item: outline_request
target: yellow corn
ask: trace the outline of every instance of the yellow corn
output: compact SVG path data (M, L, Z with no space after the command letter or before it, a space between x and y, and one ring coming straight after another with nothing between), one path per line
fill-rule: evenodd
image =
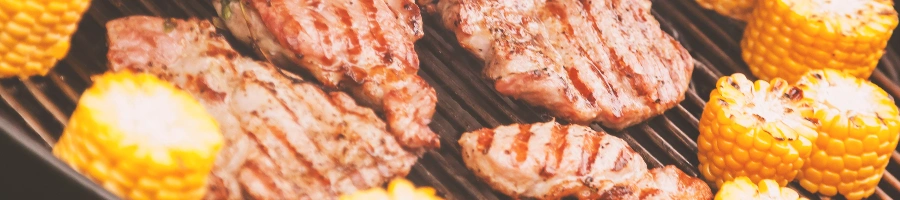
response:
M75 31L82 15L89 5L90 0L0 0L0 78L16 76L25 77L36 75L44 75L54 66L56 62L67 54L70 44L70 37Z
M750 17L741 42L742 56L754 75L764 80L782 78L793 83L810 69L835 69L862 78L868 78L876 66L898 21L897 13L894 9L892 0L759 0L756 7Z
M769 179L765 179L756 184L746 177L739 177L731 181L725 182L716 195L715 200L753 199L760 200L794 200L807 199L800 197L798 192L790 188L779 186L776 181Z
M818 140L814 143L811 155L798 177L800 183L806 190L832 196L839 193L850 199L861 199L873 193L898 142L898 132L900 132L900 118L897 107L887 93L871 82L834 70L814 70L801 78L797 84L807 97L814 99L815 118L820 123Z
M765 81L750 82L742 73L719 78L715 90L711 91L710 99L705 107L699 123L698 156L700 162L699 169L704 178L716 187L721 187L724 182L732 180L736 177L745 176L756 182L766 179L772 179L782 186L793 180L805 162L802 158L807 157L812 148L812 143L816 137L815 125L804 117L812 114L811 101L804 97L801 90L791 86L783 79L774 79L771 84Z
M757 0L696 0L698 4L707 9L713 10L722 15L730 17L735 19L742 20L746 20L752 12L754 7Z
M416 188L410 181L400 178L391 181L388 187L387 191L381 188L374 188L362 191L359 191L352 194L344 195L340 196L339 200L439 200L443 198L436 196L436 192L433 188L427 187Z
M94 85L84 92L62 136L53 149L54 155L111 192L121 197L129 199L201 199L206 191L206 182L216 155L222 145L223 139L216 122L192 96L151 75L121 72L104 74L96 78Z

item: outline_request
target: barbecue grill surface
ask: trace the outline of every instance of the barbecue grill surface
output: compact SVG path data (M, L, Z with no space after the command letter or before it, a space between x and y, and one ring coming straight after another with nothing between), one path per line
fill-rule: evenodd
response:
M50 166L80 185L73 186L93 193L98 198L115 198L111 194L69 168L50 154L50 147L60 135L82 91L91 84L91 76L105 72L107 46L104 26L107 21L127 15L150 15L180 18L196 17L209 20L217 16L211 4L205 0L94 0L73 38L71 50L67 58L59 62L53 71L45 77L34 77L27 80L0 79L0 132L8 135ZM523 102L502 96L493 90L492 84L480 75L483 64L459 46L452 33L437 26L437 18L425 16L425 37L415 44L421 63L420 75L436 89L439 101L431 128L441 136L442 148L428 152L414 167L408 178L418 185L434 187L440 195L448 199L507 199L476 178L463 164L456 141L463 132L513 123L527 123L548 121L552 119L546 111L529 106ZM692 82L684 101L664 114L622 131L610 133L627 141L633 149L641 154L651 168L674 164L689 175L698 176L696 150L697 124L704 105L718 77L735 73L743 73L753 77L740 57L739 39L744 25L701 8L692 0L654 0L653 12L665 30L676 38L689 50L696 61ZM900 47L896 33L871 79L893 96L900 96L900 56L895 49ZM871 199L889 199L900 196L900 183L894 175L900 175L900 154L895 150L885 175ZM230 40L244 55L255 55L252 49ZM800 189L801 193L812 199L820 199ZM599 125L593 124L592 129L603 130ZM227 36L227 31L219 31Z

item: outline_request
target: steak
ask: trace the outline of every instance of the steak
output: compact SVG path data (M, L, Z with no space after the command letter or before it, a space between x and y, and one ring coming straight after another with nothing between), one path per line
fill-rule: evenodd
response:
M442 0L436 3L430 0L420 0L426 10L437 13L445 27L454 32L461 46L485 62L484 74L493 81L498 92L547 109L555 115L576 123L600 122L604 126L617 130L625 128L660 114L683 100L693 69L693 60L689 54L678 42L661 30L659 24L650 13L651 0Z
M181 20L141 16L134 16L110 21L107 25L109 40L109 65L113 71L128 70L153 74L192 94L219 122L226 143L217 157L209 184L207 199L336 199L338 195L381 185L392 178L405 176L417 159L415 155L404 150L371 109L358 106L349 96L341 92L325 92L317 86L295 77L285 75L271 64L240 56L215 29L211 23L195 19Z
M464 162L478 177L484 180L496 190L515 198L558 199L569 196L575 196L581 199L712 199L710 188L701 180L687 175L673 166L669 166L648 171L646 163L624 140L580 125L561 125L555 122L528 124L516 124L464 133L459 141Z
M436 97L435 90L416 74L419 68L419 62L413 43L423 36L421 16L417 5L411 0L370 0L330 1L305 0L213 0L214 5L227 26L238 39L255 47L259 53L279 66L290 68L299 67L308 71L328 88L347 90L361 103L383 113L389 129L405 147L419 150L439 147L439 138L428 126L435 111Z

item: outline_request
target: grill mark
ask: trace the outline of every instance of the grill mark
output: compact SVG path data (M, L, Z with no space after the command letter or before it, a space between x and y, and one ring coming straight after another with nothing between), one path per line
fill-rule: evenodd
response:
M286 133L282 130L274 126L269 125L269 128L272 132L274 137L288 149L292 155L296 158L298 162L302 163L302 165L307 167L309 174L307 175L312 175L315 179L319 181L330 190L331 190L330 183L332 182L326 177L324 177L323 173L313 167L311 162L303 155L299 153L296 146L292 145L287 139ZM331 191L327 191L330 193L334 193ZM321 151L321 148L317 149Z
M551 132L550 144L546 151L553 151L545 153L549 157L550 153L553 153L556 162L551 162L554 160L546 159L547 163L541 173L542 177L547 177L555 175L557 172L563 159L564 151L567 144L567 136L569 132L569 127L565 127L556 123ZM553 165L549 164L551 163L556 163Z
M243 173L251 173L253 178L254 177L258 180L263 184L265 188L275 190L270 192L277 193L278 196L283 196L284 192L281 188L275 186L274 180L269 176L265 175L265 171L261 169L260 164L258 164L256 160L249 160L243 164L243 168L247 171L239 170ZM252 186L246 185L245 181L238 181L243 191L249 191ZM256 196L254 195L248 195L251 196Z
M596 99L593 92L581 78L579 75L579 71L574 64L566 66L565 64L561 67L565 68L568 76L579 95L587 100L589 104L593 106L596 101ZM569 43L578 42L572 39L570 35L574 34L572 26L568 22L568 15L563 8L562 8L555 3L548 3L547 9L561 22L560 24L565 26L565 32L560 33Z
M330 47L333 43L333 38L332 34L328 25L323 22L325 19L319 11L315 10L308 10L309 14L312 19L315 28L320 40L319 43L321 48L326 48ZM329 66L334 64L334 58L336 55L332 54L333 52L327 50L323 50L323 56L319 58L322 60L322 65Z
M287 133L275 126L267 123L270 121L264 121L272 132L276 139L289 149L294 156L294 157L311 171L310 173L315 172L313 175L316 179L320 181L330 190L333 189L330 187L332 181L325 177L324 174L317 169L313 167L311 162L304 156L299 153L298 148L287 140ZM260 82L261 85L269 91L276 99L282 109L289 113L293 121L297 121L299 120L295 111L284 102L279 96L277 90L275 90L272 82L264 83ZM343 166L345 163L340 163L338 159L327 154L322 155L326 155L333 164ZM321 152L325 149L319 143L321 142L313 142L313 146L316 148L316 152ZM312 138L310 133L306 134L310 141L325 141L318 138ZM348 173L354 174L358 174L359 170L355 168ZM323 91L318 91L321 95L325 95ZM360 182L354 181L354 185L359 184Z
M482 154L487 154L491 146L493 141L494 131L493 129L482 129L479 133L477 143L478 141L477 150L482 152Z
M284 145L289 148L298 160L310 170L316 172L318 176L325 180L324 184L329 190L333 190L330 186L331 181L324 177L321 172L312 167L312 164L307 160L303 159L302 155L299 155L297 148L287 141L286 136L287 134L282 130L276 128L276 126L269 126L277 138ZM351 169L346 169L349 177L357 188L367 188L369 185L364 181L358 168L349 168ZM350 143L362 145L363 149L370 155L373 155L373 147L368 143L362 143L358 142L360 137L357 134L356 137L343 137L352 140ZM283 108L291 116L293 121L298 121L297 113L282 100L282 98L277 98L277 101ZM274 89L274 83L258 81L258 78L252 78L260 85L266 89L276 97L279 97L277 90ZM342 106L338 106L337 103L321 90L314 90L317 94L324 96L326 100L339 109L344 113L348 113ZM322 154L327 156L332 163L338 166L343 166L348 165L345 163L341 163L339 159L328 154ZM320 142L312 142L318 153L325 149L321 146ZM311 141L327 141L328 137L322 137L320 138L310 138ZM383 163L383 159L375 158L373 160L380 161ZM255 77L255 74L249 74L249 73L244 76L251 76ZM294 99L302 99L302 98L294 96ZM333 194L333 191L328 191Z
M593 70L603 82L606 89L616 97L613 101L618 102L618 98L619 96L617 91L613 88L605 74L608 73L595 64L590 65L593 69ZM602 41L602 32L597 25L596 19L592 12L590 12L590 5L585 2L586 0L581 0L582 7L586 13L586 18L598 35L598 39L599 37ZM612 106L612 107L617 115L621 115L621 108L617 108L620 106ZM600 46L608 46L604 44ZM591 59L593 64L594 59ZM592 2L589 0L586 2Z
M519 132L516 136L511 148L516 154L516 160L519 164L527 159L528 151L528 143L530 139L533 134L530 130L531 128L531 124L520 124L519 127L520 128Z
M291 145L285 138L286 137L284 132L267 123L269 121L263 120L266 126L272 132L272 136L277 139L279 143L286 147L298 162L308 170L308 173L304 175L310 177L317 181L321 184L325 186L330 186L331 181L320 172L314 168L311 162L302 155L299 154L295 147ZM275 157L268 152L270 152L267 146L264 145L256 135L257 134L247 130L242 127L246 133L251 133L247 135L257 144L257 145L264 154L270 159ZM261 118L256 112L252 112L251 115L256 118ZM329 190L332 189L329 187L325 187Z
M597 156L599 149L600 141L602 140L601 136L597 135L599 133L587 133L584 138L584 143L582 155L582 163L581 167L578 172L579 175L584 175L590 172L592 166Z
M279 187L275 187L272 177L265 173L266 171L262 171L258 165L259 165L255 159L247 159L241 167L251 171L262 181L268 183L266 188L274 189L280 194L285 193ZM258 137L250 131L245 128L246 127L241 127L244 133L247 133L248 138L256 144L256 146L261 153L265 155L265 156L259 159L271 159L272 157L269 153L268 148L261 143ZM314 179L323 183L327 183L323 177L317 173L312 176ZM312 170L311 164L304 166ZM301 164L309 164L305 162L301 162ZM241 187L245 190L247 190L246 187ZM259 176L263 174L266 176ZM277 164L275 167L279 167Z
M636 49L645 51L633 54L637 56L645 55L649 55L649 57L642 57L642 59L638 59L638 66L629 66L624 60L624 58L610 48L610 52L614 53L617 69L629 79L632 80L631 83L632 88L637 92L637 96L643 97L648 102L653 102L654 96L650 94L652 89L657 89L657 85L651 85L657 81L648 81L647 79L654 75L652 74L646 74L642 76L636 76L636 67L647 67L647 69L654 69L649 65L656 64L662 64L662 54L659 53L657 46L658 43L652 42L647 45ZM621 32L635 33L644 36L637 39L656 38L658 37L650 37L656 33L654 30L641 29L648 26L640 25L636 25L634 26L622 26L616 27ZM617 8L626 7L625 9L630 9L634 11L622 14L619 9L613 9L612 11L621 18L628 15L633 16L637 15L642 9L638 8L634 8L634 4L625 3L626 5L617 6ZM640 22L633 20L627 21L636 24L640 24ZM621 1L615 1L611 4L621 4ZM638 30L623 30L621 29L633 28ZM648 48L652 51L646 51ZM653 27L657 27L660 25L652 26Z
M656 79L651 81L657 86L652 88L656 94L655 99L659 99L665 97L663 93L666 91L678 91L677 86L679 81L673 78L669 81L665 81L665 75L669 75L669 77L681 77L673 72L682 71L685 69L669 69L666 65L671 63L673 67L676 66L674 61L676 56L680 56L680 52L676 52L675 54L667 54L664 47L671 44L672 39L670 39L668 35L660 30L659 31L653 30L648 30L643 32L646 38L649 38L659 40L669 40L669 43L650 43L650 48L654 54L653 59L657 61L656 63L660 64L664 68L652 68ZM645 15L639 15L642 19L642 23L651 23L642 17ZM677 46L672 46L668 49L681 49ZM646 12L644 9L638 8L642 12ZM664 84L667 82L671 82L673 84ZM650 95L645 95L645 97L650 98ZM656 27L658 27L659 23L655 23ZM648 26L640 26L644 28Z
M662 192L658 189L654 188L648 188L644 189L640 192L639 199L647 199L647 197L657 196L657 195L661 193Z
M356 132L346 131L344 126L338 126L339 130L335 133L340 140L346 139L353 140L347 143L360 144L365 151L377 162L374 163L386 163L389 162L384 159L388 155L379 154L375 153L375 147L368 142L358 142L362 136ZM342 113L359 117L363 119L367 119L367 116L359 112L354 112L345 108L343 104L337 102L336 97L329 94L325 94L325 92L321 90L316 90L314 91L326 96L326 100L329 102ZM380 174L385 177L391 175L386 173L390 173L379 170ZM348 136L349 133L355 133L351 136ZM383 143L385 138L381 138ZM388 135L390 133L384 132ZM372 167L369 165L365 167Z
M631 157L626 156L626 149L622 149L619 153L612 169L611 170L611 171L616 172L624 168L630 159L629 158Z
M580 96L584 97L588 101L590 105L595 105L593 104L597 101L596 100L593 93L590 89L578 75L578 71L575 67L575 66L568 67L562 66L567 69L566 70L573 84L573 85L578 92Z
M369 25L371 25L371 29L369 31L369 35L373 37L376 42L373 48L376 52L387 52L386 43L387 43L384 31L380 25L377 21L377 13L378 11L375 5L373 0L363 0L361 1L363 9L363 13L366 13Z
M361 52L359 40L359 35L354 33L353 29L352 16L348 12L346 6L336 6L335 11L336 9L336 14L345 27L343 32L346 37L349 41L349 45L347 49L348 56L345 56L349 59L350 63L357 63L357 57Z
M201 52L200 52L202 56L213 57L222 56L227 59L230 60L237 58L239 55L237 52L232 49L223 46L223 45L210 42L211 43L207 43L206 50ZM211 38L208 40L215 40L220 38Z

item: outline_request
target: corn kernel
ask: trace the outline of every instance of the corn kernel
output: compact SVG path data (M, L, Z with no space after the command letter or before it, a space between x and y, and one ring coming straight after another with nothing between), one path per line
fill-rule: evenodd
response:
M757 0L755 7L751 6L752 13L746 16L748 24L741 42L742 56L753 74L763 80L771 80L775 78L781 78L793 83L809 69L835 69L862 78L868 78L875 68L894 29L898 23L897 13L894 9L892 1L878 0ZM786 55L783 51L790 52Z
M373 188L366 190L357 192L350 194L346 194L339 197L340 200L404 200L408 199L425 200L439 200L443 198L436 196L436 192L433 188L427 187L416 188L411 182L401 178L398 178L391 181L388 185L387 190L380 188Z
M818 127L819 140L813 147L811 157L807 158L809 165L804 166L798 177L803 187L811 192L833 197L839 193L850 199L860 199L871 195L876 184L869 184L879 180L885 169L888 159L898 140L898 133L891 130L899 130L900 114L893 100L880 88L872 83L849 74L834 70L825 70L813 70L801 77L797 84L807 96L815 101L813 105L818 120L822 125Z
M74 32L80 19L91 0L54 1L34 0L0 0L0 45L7 48L0 48L0 78L13 77L13 76L26 77L36 75L45 75L54 66L57 61L65 56L69 49L71 36ZM3 58L12 58L16 60L8 60Z
M769 179L765 179L756 183L750 180L753 178L743 177L738 177L731 181L725 182L715 197L715 200L747 199L770 200L789 200L806 199L801 197L798 192L790 188L780 186L776 181Z

